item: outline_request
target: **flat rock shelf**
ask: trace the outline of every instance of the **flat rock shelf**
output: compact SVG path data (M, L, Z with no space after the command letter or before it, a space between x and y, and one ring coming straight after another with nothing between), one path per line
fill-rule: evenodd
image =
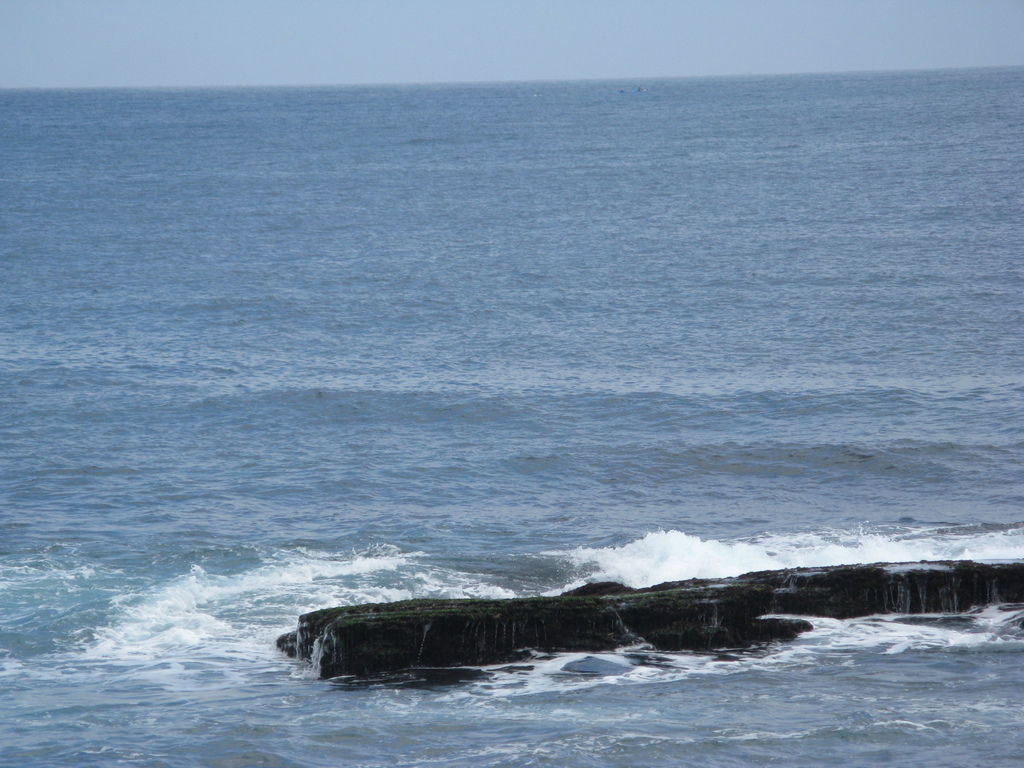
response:
M658 651L699 651L745 648L769 642L790 640L814 626L806 617L853 618L877 614L961 613L988 604L1024 602L1024 562L925 561L754 572L732 578L670 582L637 590L611 581L589 584L559 596L490 600L419 600L329 608L300 615L297 629L278 638L277 647L290 656L309 662L323 679L346 675L363 677L417 667L479 666L520 661L533 651L552 652L606 651L643 643Z

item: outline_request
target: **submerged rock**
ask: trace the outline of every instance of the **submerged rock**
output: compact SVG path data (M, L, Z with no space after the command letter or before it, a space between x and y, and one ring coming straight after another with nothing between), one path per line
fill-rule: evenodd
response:
M584 675L603 676L613 676L627 673L632 669L632 665L620 663L592 656L587 656L566 663L560 668L564 672Z
M882 564L756 572L729 579L671 582L638 590L610 582L588 585L559 596L494 600L420 600L330 608L301 615L296 631L280 636L276 646L290 656L311 662L322 679L345 675L361 677L416 667L478 666L518 661L533 651L610 651L623 646L644 643L660 651L704 651L792 639L813 627L807 620L769 614L851 618L881 613L958 613L978 606L1003 602L1024 602L1024 563L985 564L967 560L929 563Z

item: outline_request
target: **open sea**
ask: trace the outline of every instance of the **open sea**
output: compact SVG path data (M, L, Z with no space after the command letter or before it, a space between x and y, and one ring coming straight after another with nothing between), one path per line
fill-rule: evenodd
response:
M328 606L423 597L508 597L556 593L594 579L638 585L775 568L881 561L1024 558L1024 68L954 71L596 82L321 88L0 91L0 763L4 766L753 766L1008 766L1024 762L1024 605L945 616L821 620L797 641L731 654L665 654L656 665L625 653L540 656L524 667L411 674L374 682L322 681L273 646L303 612Z

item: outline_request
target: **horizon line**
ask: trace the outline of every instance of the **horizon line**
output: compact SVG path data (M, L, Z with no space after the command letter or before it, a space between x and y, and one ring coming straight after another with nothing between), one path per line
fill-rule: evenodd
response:
M633 75L606 77L533 78L521 79L516 78L484 80L369 81L306 83L299 82L242 84L238 83L118 85L0 85L0 91L136 90L222 90L247 89L414 87L437 86L470 86L530 84L660 81L679 80L790 77L826 75L887 74L1024 68L1024 64L985 64L979 65L924 67L805 71L749 72L678 75Z

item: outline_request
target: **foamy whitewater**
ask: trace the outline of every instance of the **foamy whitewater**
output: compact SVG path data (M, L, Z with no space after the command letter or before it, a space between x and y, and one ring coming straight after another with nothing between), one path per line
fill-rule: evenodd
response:
M651 81L417 87L116 91L0 91L0 261L0 766L423 766L930 765L1016 765L1024 748L1024 605L996 604L958 615L875 616L845 621L812 617L813 630L788 643L702 654L653 652L643 644L611 653L539 654L520 664L323 681L273 647L302 613L323 607L430 597L508 598L561 592L593 580L638 586L762 570L858 563L1024 559L1024 278L1021 274L1024 69Z
M1024 558L1024 524L980 532L962 532L949 529L875 533L864 530L780 536L765 534L743 541L727 542L703 539L677 531L657 531L622 546L596 549L578 548L565 553L574 563L596 569L586 579L616 581L636 588L674 580L736 576L753 571L880 562L915 562L923 560L1014 560Z

